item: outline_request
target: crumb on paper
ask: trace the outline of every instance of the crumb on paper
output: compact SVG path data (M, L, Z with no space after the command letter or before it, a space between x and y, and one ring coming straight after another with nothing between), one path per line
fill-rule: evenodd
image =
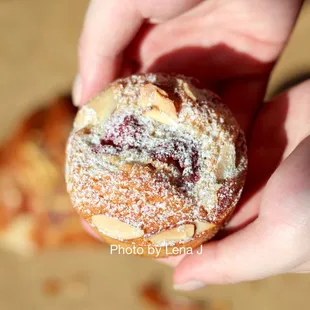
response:
M88 287L86 278L82 276L74 276L64 281L64 288L63 288L65 296L71 299L80 299L85 298L88 294L89 287L88 289Z
M51 297L55 297L59 295L62 288L62 285L60 279L56 278L49 278L51 279L47 279L43 284L42 289L45 296Z
M68 299L81 299L85 298L88 294L89 289L86 277L78 275L73 275L75 276L68 277L64 279L58 278L50 278L44 281L42 289L45 296L50 297L62 296Z
M229 304L222 301L218 301L208 302L198 300L183 296L170 296L164 292L159 282L152 281L143 285L140 291L140 297L143 302L151 309L170 310L231 310Z

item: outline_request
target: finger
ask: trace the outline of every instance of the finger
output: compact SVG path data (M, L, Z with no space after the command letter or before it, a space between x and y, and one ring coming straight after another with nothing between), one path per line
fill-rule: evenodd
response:
M174 276L174 281L176 289L183 290L190 290L198 288L205 284L227 284L263 278L270 275L283 272L287 269L287 257L291 258L291 247L287 246L286 242L290 240L290 230L286 228L280 228L281 234L273 227L272 223L259 218L244 229L222 240L209 243L204 246L201 254L187 255L179 264L176 268Z
M308 236L304 236L308 241L310 228L310 160L310 135L300 142L300 143L297 147L284 161L276 171L268 182L262 198L262 208L260 213L275 222L285 222L289 225L295 225L302 229ZM267 205L272 205L272 208L268 208ZM305 249L310 249L310 246L306 246Z
M285 223L296 230L295 243L287 243L296 257L294 266L290 272L309 272L310 260L310 247L309 243L310 231L310 163L310 136L309 134L285 160L277 170L269 181L263 196L262 203L263 207L261 213L274 222L281 223ZM274 206L270 208L265 207L266 201Z
M122 61L122 52L135 36L146 18L153 18L163 20L173 17L183 12L198 3L198 0L165 1L163 0L142 1L120 0L119 1L109 0L104 1L98 0L92 0L87 12L80 40L79 49L79 66L81 81L80 89L74 91L79 94L79 101L83 103L100 91L105 85L115 79L119 72Z
M268 179L284 159L288 157L297 146L306 136L310 135L310 107L309 103L310 93L310 79L300 84L281 94L263 106L256 120L251 137L249 137L249 170L248 177L243 197L240 205L227 227L231 231L238 229L254 219L258 213L262 192L257 189L265 185ZM237 88L235 93L233 89L229 95L232 99L236 98L236 103L239 99L239 105L236 112L233 105L231 107L236 113L237 118L242 121L239 117L239 107L242 114L242 100L243 92ZM246 105L244 111L248 110ZM249 101L251 96L249 92ZM229 99L225 99L230 103Z
M257 53L251 54L252 51L238 43L238 37L231 35L216 25L205 26L198 22L185 16L179 18L157 26L147 33L140 45L139 50L138 61L142 64L141 69L142 72L173 72L196 77L204 83L208 83L215 80L225 80L238 77L246 77L268 73L272 67L274 59L273 55L262 57ZM262 44L258 44L257 49L262 50ZM204 15L199 18L207 19ZM175 40L175 38L182 38L182 40ZM208 28L208 36L205 35Z
M271 69L270 63L275 61L287 40L295 21L302 2L301 0L278 0L274 1L262 0L249 1L243 0L236 1L205 1L187 13L157 27L151 31L142 43L140 50L140 58L143 65L143 70L150 71L155 68L161 71L166 70L190 75L194 68L199 70L198 74L203 76L203 73L209 75L213 78L225 78L265 72ZM175 40L175 38L182 38L182 40ZM276 12L278 19L274 18Z
M249 185L254 186L253 190L256 190L256 187L264 185L270 176L284 159L293 151L303 138L310 134L310 125L309 121L310 115L309 97L310 91L310 81L306 81L284 93L264 105L261 110L255 122L249 144L249 176L248 181Z
M283 156L285 160L306 136L310 135L310 107L309 103L310 93L310 79L294 87L286 93L279 96L276 100L281 102L287 106L287 115L285 123L283 127L287 137L287 144Z
M79 67L81 79L81 91L80 102L83 103L91 98L115 78L119 71L122 59L121 56L122 51L134 36L143 22L143 18L134 6L130 0L115 1L107 0L108 1L92 0L86 14L85 20L79 44Z

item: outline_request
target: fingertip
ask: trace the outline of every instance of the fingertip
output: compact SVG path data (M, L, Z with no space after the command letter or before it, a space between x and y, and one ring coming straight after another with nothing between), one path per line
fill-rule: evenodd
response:
M193 254L189 254L184 257L182 261L176 266L173 276L174 289L178 291L192 291L197 290L206 286L207 284L203 279L203 274L201 271L197 271L197 268L201 269L202 264L195 258L199 258L200 253L202 253L205 246L200 247L200 251L196 249Z
M200 248L195 250L192 254L186 254L176 267L173 276L173 281L175 286L177 290L191 290L195 289L190 287L194 286L189 282L202 282L199 276L203 276L203 272L202 268L204 261L203 257L204 257L206 252L206 248L210 246L213 243L209 243L201 246ZM184 286L184 288L181 287Z
M123 52L130 43L137 33L144 20L137 10L135 4L127 5L127 0L121 5L115 1L108 1L92 0L86 14L84 23L78 46L79 71L81 77L82 91L76 95L79 100L79 105L83 105L101 92L110 83L120 76L123 59Z
M123 59L122 55L119 55L115 57L102 57L100 60L96 58L89 58L88 62L83 61L80 66L80 77L81 89L80 87L81 92L76 95L80 96L80 100L79 105L83 105L96 96L108 86L112 82L120 75L121 67Z

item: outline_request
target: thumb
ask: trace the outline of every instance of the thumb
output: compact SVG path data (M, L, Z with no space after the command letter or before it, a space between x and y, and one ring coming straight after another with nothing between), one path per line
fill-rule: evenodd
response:
M278 263L288 249L274 250L277 246L277 239L272 223L268 223L265 219L259 218L244 229L222 240L209 243L206 244L192 255L187 255L180 263L175 270L174 278L175 288L181 290L191 290L199 288L207 284L227 284L262 278L275 273L282 272L282 267Z
M224 239L206 244L192 255L187 255L176 268L174 276L175 289L184 290L193 290L208 284L223 284L254 280L277 274L300 270L300 266L310 258L309 234L310 230L310 212L309 208L310 196L310 165L309 161L310 149L310 137L309 135L279 167L267 184L260 208L260 214L258 218L242 230L229 236Z

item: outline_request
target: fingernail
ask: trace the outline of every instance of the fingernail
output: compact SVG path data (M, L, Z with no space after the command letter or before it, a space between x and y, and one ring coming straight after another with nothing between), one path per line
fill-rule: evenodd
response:
M74 81L72 91L73 103L75 106L79 106L80 104L82 92L82 87L81 78L79 74L77 74Z
M198 281L189 281L183 284L178 284L174 285L174 289L176 290L185 291L191 291L199 289L205 286L206 286L205 283Z

